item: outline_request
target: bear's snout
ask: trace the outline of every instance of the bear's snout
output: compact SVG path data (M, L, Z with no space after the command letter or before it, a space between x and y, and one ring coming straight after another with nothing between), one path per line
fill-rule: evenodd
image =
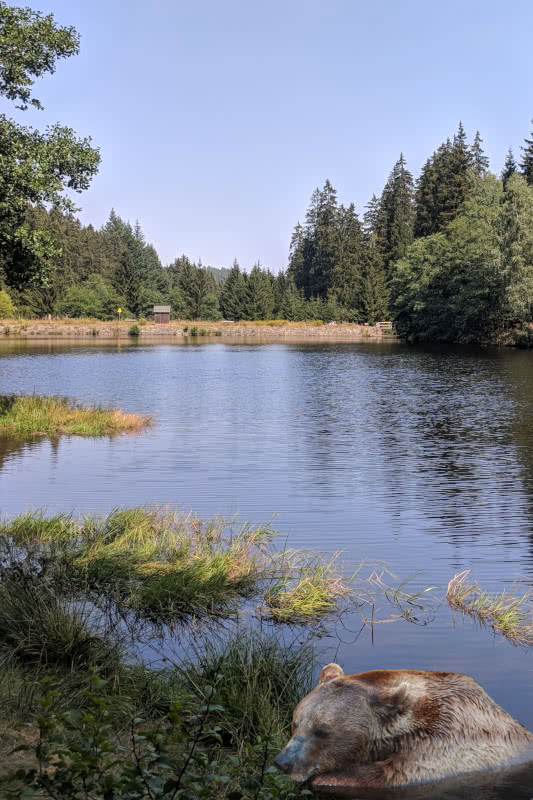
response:
M294 737L280 753L275 757L274 762L275 766L283 772L288 773L292 772L295 768L297 762L302 760L302 752L304 748L304 737Z
M274 761L275 766L282 772L288 772L292 766L292 759L286 754L284 750L278 754Z

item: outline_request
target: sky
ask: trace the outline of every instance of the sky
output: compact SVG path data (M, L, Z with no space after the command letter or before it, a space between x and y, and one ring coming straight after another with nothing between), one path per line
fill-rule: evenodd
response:
M303 219L313 189L329 178L343 203L354 202L360 216L374 191L378 195L402 150L415 179L426 159L463 122L470 140L479 128L493 170L499 173L510 144L518 158L523 138L530 135L533 113L533 51L531 47L533 4L528 0L446 0L249 0L64 0L26 0L21 4L54 15L60 24L74 25L82 35L80 55L60 62L55 74L39 81L36 92L46 111L9 112L12 117L41 128L57 121L91 137L101 151L102 165L89 190L78 197L81 221L101 227L113 206L121 218L138 221L166 264L182 253L211 266L230 266L235 257L248 270L257 260L275 272L286 266L290 236L296 222Z

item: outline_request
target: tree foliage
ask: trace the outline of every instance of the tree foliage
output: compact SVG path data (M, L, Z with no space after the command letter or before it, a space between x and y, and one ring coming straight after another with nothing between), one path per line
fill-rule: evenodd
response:
M6 290L0 290L0 319L9 319L15 316L16 309L14 304L10 296Z
M393 307L396 327L402 335L416 339L451 341L475 341L490 340L516 324L529 323L532 319L533 285L533 190L521 176L515 174L510 177L504 192L503 183L490 173L480 177L472 170L468 176L469 190L459 214L442 232L417 240L398 264L393 284Z
M100 160L99 152L92 147L88 138L78 138L71 129L57 124L42 132L19 125L2 114L0 120L0 274L8 285L15 287L40 284L45 285L49 280L50 263L56 252L56 245L46 233L26 226L26 213L29 206L42 207L48 205L68 212L76 209L73 202L65 190L80 192L88 188L91 178L96 174ZM58 27L52 15L44 16L30 9L12 7L0 1L0 95L10 100L19 102L18 108L25 110L29 105L42 109L40 101L31 94L35 78L54 71L57 60L78 53L79 39L75 29Z

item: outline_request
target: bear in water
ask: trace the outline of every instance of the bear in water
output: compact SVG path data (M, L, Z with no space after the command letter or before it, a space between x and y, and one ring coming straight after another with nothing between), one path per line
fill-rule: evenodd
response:
M346 676L338 664L329 664L321 670L318 686L301 701L294 711L291 740L275 760L275 765L296 781L311 781L311 787L319 791L355 787L393 787L438 780L447 777L533 760L533 735L491 699L475 680L463 674L409 670L379 670Z

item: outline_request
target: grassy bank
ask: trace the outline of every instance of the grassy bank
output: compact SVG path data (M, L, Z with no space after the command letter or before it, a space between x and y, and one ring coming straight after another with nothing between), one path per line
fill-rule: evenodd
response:
M138 432L150 424L150 418L134 413L128 413L115 409L107 409L97 406L86 407L61 397L36 395L22 396L0 396L0 436L13 438L40 435L56 436L63 434L91 437L110 436L127 432Z
M78 798L125 800L129 798L189 798L266 800L301 796L298 788L271 766L274 757L290 735L290 721L294 707L311 687L314 654L308 645L285 645L276 638L257 635L240 635L221 645L200 647L202 657L157 671L141 666L122 666L105 678L95 669L69 671L64 667L38 673L12 665L0 667L0 699L4 715L0 728L0 797L38 796L64 800ZM19 727L22 721L33 720L30 726Z

